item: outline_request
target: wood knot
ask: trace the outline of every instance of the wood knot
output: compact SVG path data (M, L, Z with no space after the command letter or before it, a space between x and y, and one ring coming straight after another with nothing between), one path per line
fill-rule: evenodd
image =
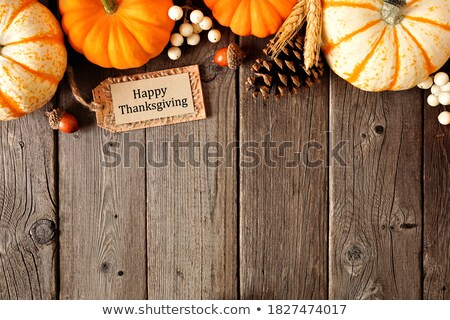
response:
M209 83L215 80L218 75L223 71L221 67L214 63L213 62L213 57L208 57L200 66L200 70L201 78L203 83Z
M359 246L354 244L350 246L347 251L347 257L348 261L352 264L357 264L363 259L364 255L362 248Z
M110 269L111 266L110 265L108 262L103 262L100 266L100 270L104 273L108 273Z
M45 219L41 219L41 220L36 221L32 226L30 230L30 235L33 241L36 243L43 245L43 244L47 244L53 241L56 235L56 226L54 222L50 220Z

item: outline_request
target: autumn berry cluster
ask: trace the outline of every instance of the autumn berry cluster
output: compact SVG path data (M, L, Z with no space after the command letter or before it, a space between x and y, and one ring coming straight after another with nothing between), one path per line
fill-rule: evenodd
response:
M422 89L431 90L431 94L427 97L427 101L430 106L435 107L440 104L444 106L450 105L450 82L449 75L444 72L438 72L433 76L429 76L422 82L418 84L418 87ZM441 124L446 125L450 124L450 112L444 111L439 115L438 119Z
M219 42L221 38L221 33L218 29L213 29L213 22L211 18L207 16L205 16L201 10L192 8L187 6L182 7L174 5L169 9L168 14L169 18L175 21L180 21L184 16L184 21L179 27L178 32L173 33L170 39L172 46L168 51L169 58L173 60L178 60L181 56L181 50L179 47L186 43L191 46L196 46L200 41L200 33L203 31L208 31L208 38L210 42L215 43Z

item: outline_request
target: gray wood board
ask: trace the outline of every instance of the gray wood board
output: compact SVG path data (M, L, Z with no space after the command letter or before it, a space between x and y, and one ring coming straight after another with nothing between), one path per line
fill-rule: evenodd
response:
M109 133L97 127L95 121L95 115L75 101L66 82L64 82L59 100L59 104L76 115L80 122L81 130L73 135L59 134L60 241L60 299L145 299L147 295L146 276L146 212L145 165L140 164L146 155L133 148L128 152L122 152L127 140L145 145L145 132L141 130L122 135ZM74 66L76 80L84 97L88 100L92 98L90 90L107 77L120 75L120 71L107 70L87 64ZM144 72L143 68L136 70L127 70L128 73ZM108 157L116 152L116 165L113 164L115 158Z
M331 161L330 178L330 254L329 259L330 299L419 299L421 295L421 241L422 219L421 183L422 143L422 96L419 89L401 92L381 93L369 93L358 90L333 75L331 85L330 129L333 134L332 145L337 141L348 141L347 146L342 154L346 165L341 167L336 161Z
M276 103L273 97L266 101L260 97L254 100L244 84L250 73L250 66L256 57L262 57L261 50L267 41L248 38L242 38L241 45L251 52L245 65L240 70L240 137L241 147L246 143L248 148L242 148L240 156L241 165L239 186L240 194L240 286L242 299L325 299L327 295L327 172L328 91L328 75L324 76L322 83L309 90L305 88L300 94L283 98ZM251 164L253 156L247 157L253 152L257 153L260 161L257 165Z
M148 70L163 69L183 65L196 64L200 65L207 115L207 119L188 123L164 127L146 129L148 154L147 168L148 244L148 281L149 299L237 299L237 185L236 181L237 169L235 156L228 159L225 155L226 147L236 140L236 109L235 72L217 67L212 63L214 52L234 40L232 33L221 28L223 32L221 43L212 44L203 39L201 45L184 49L182 59L170 64L165 56L148 63ZM206 151L217 156L208 157Z

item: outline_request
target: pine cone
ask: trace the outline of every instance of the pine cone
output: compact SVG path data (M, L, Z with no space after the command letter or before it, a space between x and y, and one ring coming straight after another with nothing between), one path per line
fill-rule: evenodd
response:
M274 93L276 101L288 94L297 94L302 87L310 87L319 82L324 72L324 63L321 57L317 66L313 66L310 70L305 69L303 52L304 36L298 35L288 43L282 50L278 56L272 60L268 56L268 48L264 49L263 51L267 59L257 59L251 68L257 77L249 77L247 81L247 87L255 99L261 93L264 99L268 99Z

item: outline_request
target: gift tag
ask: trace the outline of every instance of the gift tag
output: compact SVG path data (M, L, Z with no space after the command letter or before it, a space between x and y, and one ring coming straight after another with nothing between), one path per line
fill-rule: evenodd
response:
M200 76L199 66L191 66L106 79L93 90L94 103L101 106L96 112L98 126L112 132L120 132L152 127L205 119L206 115Z

